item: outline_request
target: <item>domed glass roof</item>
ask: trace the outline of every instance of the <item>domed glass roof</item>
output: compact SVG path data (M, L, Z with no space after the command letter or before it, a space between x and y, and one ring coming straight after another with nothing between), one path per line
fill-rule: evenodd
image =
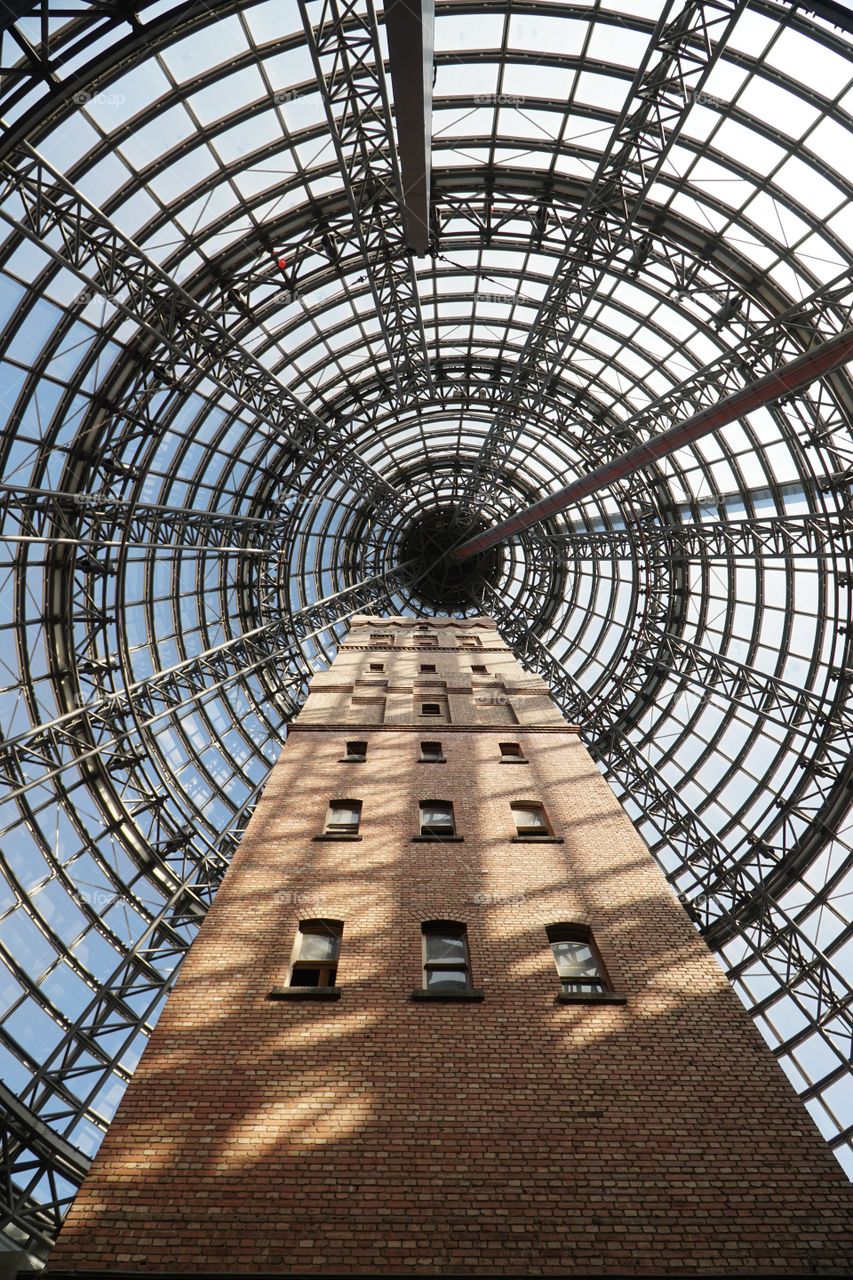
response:
M8 7L0 56L0 409L2 844L0 887L0 1072L10 1134L3 1195L7 1243L42 1258L110 1120L315 671L328 665L353 613L491 614L524 663L543 674L645 839L824 1135L851 1169L850 970L853 384L844 367L647 466L460 566L447 558L451 547L851 327L853 17L842 3L777 0L437 0L429 252L408 249L383 11L364 0L173 3Z

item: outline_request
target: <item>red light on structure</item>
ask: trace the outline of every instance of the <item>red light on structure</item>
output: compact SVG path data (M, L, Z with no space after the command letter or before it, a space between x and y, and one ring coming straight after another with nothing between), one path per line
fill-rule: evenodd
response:
M283 271L286 269L287 263L286 258L280 257L277 264L279 268Z

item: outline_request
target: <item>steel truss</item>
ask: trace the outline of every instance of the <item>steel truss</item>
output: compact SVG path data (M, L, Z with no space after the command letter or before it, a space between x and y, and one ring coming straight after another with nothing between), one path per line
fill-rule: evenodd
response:
M10 849L26 837L118 963L94 977L40 907L38 891L13 865L7 875L17 902L91 994L79 1015L64 1015L7 948L1 956L24 991L61 1030L61 1042L45 1063L2 1028L31 1081L23 1103L0 1094L9 1115L1 1185L8 1237L43 1256L87 1163L75 1124L105 1129L108 1080L123 1082L240 838L308 676L331 656L350 610L422 611L416 570L394 554L416 513L460 498L496 521L851 326L853 307L850 264L826 283L785 246L789 276L756 272L750 238L767 251L779 240L739 212L729 233L730 206L708 189L705 219L680 210L672 143L700 160L715 151L680 125L720 52L746 75L756 60L726 38L739 3L684 3L674 21L623 20L652 46L620 112L580 112L590 131L612 130L605 151L566 139L574 175L496 158L502 124L433 172L432 260L416 273L402 236L401 195L372 3L328 0L308 34L323 122L303 128L276 105L278 127L251 158L254 170L275 169L275 183L238 199L243 234L233 235L233 203L154 262L186 211L240 177L240 160L192 179L173 202L151 196L196 143L216 146L221 126L197 122L193 132L94 206L23 143L67 117L74 93L96 94L123 71L226 14L248 29L254 6L225 3L62 10L47 1L12 13L0 58L0 93L10 107L0 199L9 235L0 251L13 276L20 237L34 245L46 297L72 272L82 288L62 309L53 344L34 359L7 429L17 446L0 499L9 560L0 569L19 666L0 693L9 731L0 763L0 829ZM853 582L851 396L848 379L836 375L771 413L803 514L792 515L772 464L766 494L775 516L758 518L754 476L727 439L720 444L731 474L721 483L698 454L643 471L580 511L574 528L561 518L508 546L488 603L520 658L548 680L565 715L582 722L585 740L781 1058L814 1035L830 1048L833 1065L801 1093L815 1099L850 1067L850 1004L835 964L850 928L822 949L815 916L835 918L851 851L844 840L852 789L848 576ZM631 329L644 303L620 300L632 282L641 295L681 306L693 329L677 386L634 372L627 357L648 351L601 318L626 395L615 394L585 369L595 301L606 294ZM704 759L737 768L720 743L732 727L793 763L762 812L716 808L723 783L686 802L679 743L696 738ZM490 251L532 255L532 272L496 269L517 303L547 293L525 346L526 321L508 320L492 347L480 328L458 341L442 281L473 315L496 267ZM85 322L94 333L91 355L67 381L50 430L33 423L35 392ZM814 658L800 689L786 675L794 607L805 574L815 596ZM140 916L132 941L82 890L60 843L97 864L111 899ZM776 673L762 670L758 621L771 574L786 578ZM740 642L726 594L755 559L754 630ZM73 163L79 185L124 137L105 126L90 154ZM152 208L134 243L115 226L135 195ZM773 1011L789 995L804 1030L773 1036ZM234 59L256 72L273 46L254 36ZM198 425L223 413L240 431L221 444ZM228 127L255 119L264 104L246 101L228 112ZM744 517L727 523L721 484L743 502ZM551 15L554 7L523 0L512 19ZM779 23L776 0L751 0L750 13ZM243 447L263 437L245 476L234 479ZM731 176L757 189L760 180L730 154ZM671 333L651 318L646 332L674 354ZM451 9L477 20L491 5L462 0ZM762 439L745 423L742 449L764 456ZM135 120L151 125L170 97L150 102ZM811 22L794 7L783 24L801 34ZM441 102L475 112L476 90ZM748 113L719 102L717 113L743 126ZM216 66L198 80L208 91L226 75ZM604 66L583 54L570 64L579 72ZM720 729L682 702L719 712ZM0 332L9 346L23 309ZM314 93L306 68L295 97ZM513 150L535 154L523 129ZM295 33L274 46L295 52ZM822 48L840 44L821 28Z
M459 505L467 512L476 512L509 466L513 448L523 426L524 416L536 408L564 363L610 264L627 249L630 256L646 247L630 240L633 226L684 125L685 107L693 95L700 94L744 7L743 0L689 0L673 16L674 2L665 5L585 200L573 226L569 245L557 268L517 364L517 374L509 388L506 407L495 421L462 493Z
M840 510L832 513L810 513L794 516L665 526L646 522L642 529L642 543L658 556L699 560L740 558L835 559L845 574L853 571L853 510ZM638 551L637 531L627 527L607 530L577 530L552 536L552 544L564 553L570 563L580 559L604 556L631 559Z
M168 899L73 1023L65 1027L62 1039L43 1063L34 1067L32 1080L20 1099L20 1115L28 1108L30 1128L8 1138L3 1188L9 1221L58 1220L74 1193L67 1190L52 1203L41 1201L22 1218L19 1208L30 1189L19 1180L39 1154L32 1151L31 1133L39 1131L62 1152L62 1140L84 1117L101 1124L91 1105L111 1074L127 1082L132 1072L119 1063L140 1035L148 1032L215 893L260 792L258 788L215 848L197 847L192 830L170 831L151 852L144 874L153 875L169 889ZM299 641L343 622L354 613L384 606L391 585L388 574L305 608L292 617L287 631L271 625L263 636L243 636L134 686L3 745L0 769L7 790L0 801L13 800L97 756L112 752L115 759L135 734L175 708L208 696L218 685L244 677L251 669L274 664L279 675L289 672L294 697L304 693L308 669ZM76 1187L87 1165L79 1160L64 1176ZM24 770L34 763L41 772L23 782ZM35 1228L28 1244L45 1243Z
M783 906L771 875L781 865L773 850L762 843L751 851L753 858L740 860L707 826L637 743L615 725L605 729L593 718L593 730L585 726L582 733L588 747L643 832L660 867L698 928L718 947L736 935L741 948L736 962L726 964L732 981L746 978L752 972L771 972L778 988L759 1011L769 1009L782 993L790 997L806 1017L813 1034L820 1034L840 1068L846 1069L853 1051L853 987L815 942L808 920L814 909L813 902L797 913ZM492 616L524 665L549 681L555 700L569 720L577 719L585 697L535 634L520 627L517 618L495 609ZM773 699L781 716L798 718L817 709L812 699L802 703L798 691L754 672L746 673L714 656L714 665L726 673L719 694L727 697L726 680L738 691L745 685L753 707L765 714L767 698ZM847 710L833 724L833 751L837 767L849 764L853 711ZM685 650L684 641L671 647L674 662ZM853 864L853 847L847 846L846 872ZM704 690L712 686L705 671L699 683ZM775 1048L781 1056L791 1044L784 1041ZM702 655L694 648L690 655L695 666ZM672 868L671 853L677 854L677 868ZM837 1145L847 1140L841 1133Z
M399 495L352 451L346 432L334 423L323 420L305 406L249 352L233 345L229 322L240 317L213 316L124 235L114 223L32 148L27 147L0 163L0 216L75 274L141 328L150 340L146 354L149 368L154 367L167 386L177 386L201 371L223 394L306 457L327 459L333 451L338 479L355 489L372 508L391 517L399 506ZM62 248L54 248L57 233Z
M398 401L431 389L430 367L413 259L405 239L405 207L376 17L372 0L323 0L316 25L306 0L299 0L300 12L352 220L352 235L363 258L389 364L393 395Z

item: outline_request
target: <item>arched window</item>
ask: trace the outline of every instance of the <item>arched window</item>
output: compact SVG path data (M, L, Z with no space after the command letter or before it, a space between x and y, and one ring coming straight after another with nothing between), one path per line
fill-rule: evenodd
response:
M603 993L612 989L591 930L588 925L573 923L548 925L546 932L553 954L563 992L581 995L590 995Z
M530 801L511 802L511 808L518 838L523 837L549 836L553 834L544 807L541 803Z
M326 919L313 919L300 922L293 954L290 983L290 987L332 987L336 985L337 971L343 925L341 921Z
M433 992L465 992L472 988L466 925L460 922L439 920L426 922L422 926L424 982L424 989Z
M363 803L359 800L345 799L330 801L324 832L328 835L354 835L358 833Z
M420 835L425 836L445 837L455 835L455 822L452 802L437 800L420 801Z

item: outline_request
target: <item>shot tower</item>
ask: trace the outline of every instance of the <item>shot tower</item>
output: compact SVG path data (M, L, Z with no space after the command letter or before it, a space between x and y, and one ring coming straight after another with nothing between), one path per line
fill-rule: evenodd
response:
M522 671L488 619L360 618L328 671L316 676L250 826L52 1256L53 1272L202 1273L640 1273L847 1272L852 1199L845 1178L571 727L560 718L540 680Z

